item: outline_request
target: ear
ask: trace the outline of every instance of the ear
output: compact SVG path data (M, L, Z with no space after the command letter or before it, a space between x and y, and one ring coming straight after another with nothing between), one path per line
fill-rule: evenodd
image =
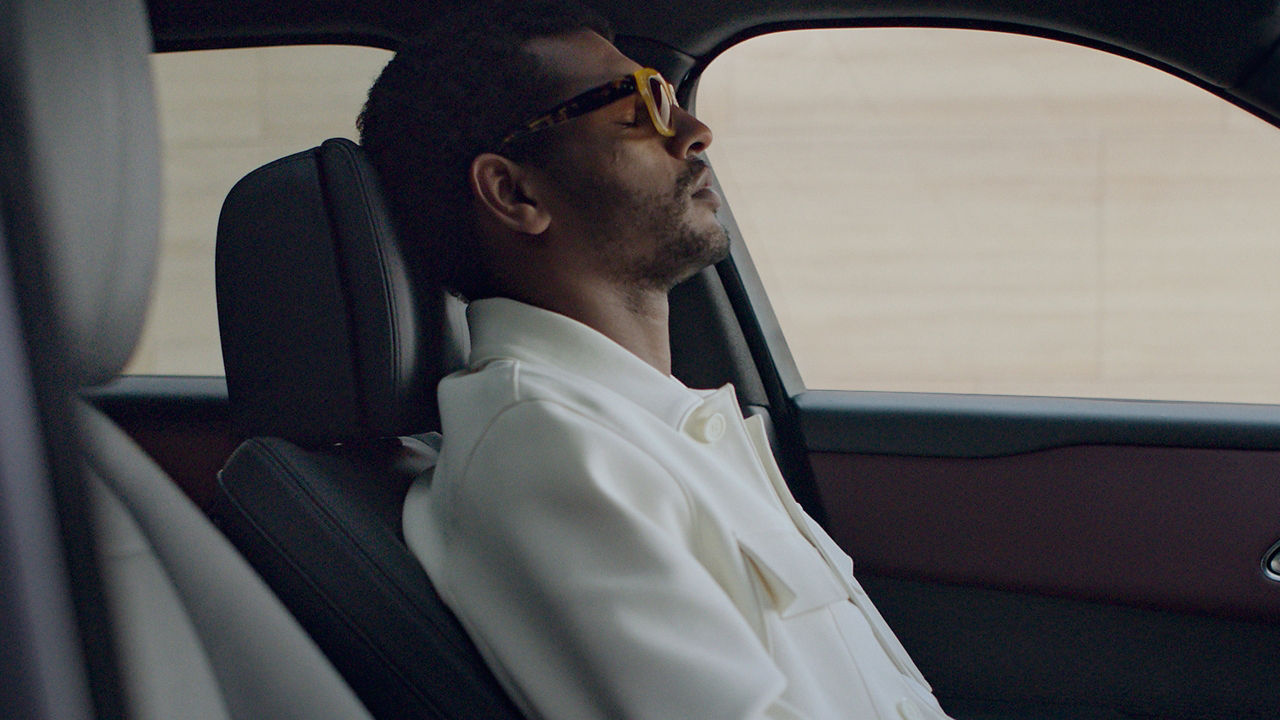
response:
M525 168L505 157L492 153L483 153L475 158L470 166L469 179L473 194L478 200L482 210L488 213L493 220L510 230L529 235L541 235L551 223L551 217L545 203L539 203L537 184Z

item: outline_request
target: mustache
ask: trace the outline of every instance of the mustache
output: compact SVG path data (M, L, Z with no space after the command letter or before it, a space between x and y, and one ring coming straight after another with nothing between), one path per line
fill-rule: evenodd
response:
M704 171L709 167L708 163L701 158L691 158L686 161L686 166L677 178L675 189L675 195L677 198L685 196Z

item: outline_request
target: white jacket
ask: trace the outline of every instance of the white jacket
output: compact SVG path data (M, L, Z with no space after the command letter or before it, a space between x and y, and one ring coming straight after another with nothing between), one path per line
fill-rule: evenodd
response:
M777 470L759 418L742 419L731 385L714 391L692 391L599 333L563 316L502 298L473 302L467 311L473 340L470 369L447 377L439 386L444 443L434 475L412 486L404 508L405 538L504 686L528 716L551 719L876 718L945 718L917 669L852 576L852 562L796 504Z

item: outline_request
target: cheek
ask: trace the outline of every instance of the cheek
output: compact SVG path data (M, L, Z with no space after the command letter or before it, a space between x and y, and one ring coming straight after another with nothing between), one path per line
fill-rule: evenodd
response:
M671 197L676 193L681 169L664 151L662 147L646 142L615 142L595 144L584 142L573 145L562 168L565 187L572 188L573 194L585 201L588 206L598 206L601 201L627 204L644 203Z
M613 172L619 186L624 187L637 196L647 198L666 197L672 194L678 181L678 170L666 155L659 156L654 152L640 153L629 153L623 150L615 153Z

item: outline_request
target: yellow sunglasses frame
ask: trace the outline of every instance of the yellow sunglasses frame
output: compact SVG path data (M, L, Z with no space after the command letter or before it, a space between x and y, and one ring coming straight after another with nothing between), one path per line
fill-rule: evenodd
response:
M664 123L659 115L658 99L653 96L651 81L656 78L666 101L674 108L678 107L673 86L654 68L642 68L634 72L587 90L526 121L504 136L499 145L505 145L514 140L563 123L591 112L630 95L638 93L643 100L655 130L664 137L671 137L676 134L672 123Z

